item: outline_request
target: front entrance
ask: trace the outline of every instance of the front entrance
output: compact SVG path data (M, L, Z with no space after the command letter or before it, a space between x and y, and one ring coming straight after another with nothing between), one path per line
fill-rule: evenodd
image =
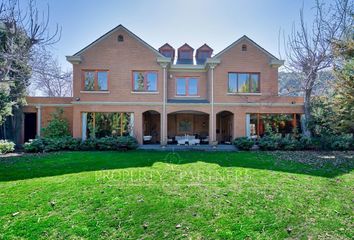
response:
M36 138L37 128L37 123L36 125L37 119L37 113L24 113L24 142L28 142L30 139L34 139Z

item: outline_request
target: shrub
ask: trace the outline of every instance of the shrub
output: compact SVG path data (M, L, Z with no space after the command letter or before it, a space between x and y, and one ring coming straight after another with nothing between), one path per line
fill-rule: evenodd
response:
M110 150L114 150L118 148L118 143L117 138L111 137L105 137L97 139L97 141L96 145L98 150L103 150L101 151Z
M26 152L48 152L59 151L72 150L70 151L82 150L86 151L91 150L129 150L136 149L138 146L137 140L134 138L129 136L119 137L106 137L98 139L88 139L84 141L68 136L60 138L40 138L32 140L24 144L24 148Z
M43 136L47 138L59 138L67 136L70 136L68 120L63 117L64 112L62 108L58 108L55 112L51 114L51 119L46 128L43 128Z
M294 137L289 134L287 134L287 135L279 140L278 147L279 149L288 151L295 150L299 149L299 141Z
M304 150L314 149L315 148L312 140L310 137L304 135L300 135L298 142L299 146L299 149Z
M36 138L38 139L32 139L27 142L23 145L25 151L28 152L35 153L39 152L43 152L45 147L45 145L42 139L40 138Z
M6 140L0 140L0 154L3 154L13 152L15 148L15 144L13 142Z
M129 150L136 149L138 146L136 139L130 136L119 136L117 137L106 137L98 139L97 138L96 145L98 150Z
M240 138L236 138L233 143L234 143L234 144L238 149L243 150L249 150L253 147L254 143L255 142L251 139L247 137L238 137Z
M80 149L81 141L82 140L78 138L74 138L70 136L65 137L61 138L60 145L62 150L69 150L73 151L78 150Z
M343 134L345 135L334 136L331 142L330 147L333 150L347 150L352 149L354 145L353 144L353 135L351 134Z
M96 147L97 143L96 139L90 138L85 140L80 143L79 149L85 151L94 150L98 147Z
M282 135L273 131L269 125L266 125L265 128L265 136L259 140L258 144L260 149L263 150L270 150L270 151L279 149L279 148L281 145Z
M259 140L258 145L261 150L277 150L278 148L278 140L276 138L269 136L265 136Z
M137 139L131 136L121 136L116 138L118 138L118 147L121 148L126 148L128 150L133 150L138 148L138 144Z
M58 151L62 150L61 145L61 138L43 138L44 148L44 152L51 152Z

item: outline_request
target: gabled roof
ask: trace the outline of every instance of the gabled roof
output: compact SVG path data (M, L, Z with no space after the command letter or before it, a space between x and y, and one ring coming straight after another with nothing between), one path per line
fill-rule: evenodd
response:
M236 45L242 41L242 40L246 40L256 47L271 58L271 59L278 60L280 60L279 59L270 53L255 42L251 39L245 35L243 36L237 40L221 51L212 58L218 58L226 52L231 49Z
M205 43L206 44L204 44L195 51L199 52L201 50L205 50L206 49L212 52L214 50L212 48Z
M78 56L101 41L112 35L112 34L120 29L122 29L125 31L132 37L141 43L152 51L158 56L163 57L163 55L157 50L140 38L122 25L121 24L119 25L103 35L96 40L91 43L87 46L76 53L72 56Z
M194 51L194 50L191 46L186 43L185 44L178 48L178 52L179 51L184 48L188 48L192 51Z
M158 50L161 51L163 49L169 49L174 50L174 49L170 44L166 43L165 44L161 46Z

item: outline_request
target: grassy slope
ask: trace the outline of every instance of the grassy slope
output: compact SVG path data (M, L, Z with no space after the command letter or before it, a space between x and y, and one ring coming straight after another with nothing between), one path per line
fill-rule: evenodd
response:
M57 239L84 238L95 239L102 238L135 239L139 238L150 239L242 239L248 236L253 239L313 238L350 239L353 235L352 225L354 176L348 168L327 166L320 169L297 163L276 160L272 157L261 153L222 153L184 152L174 153L136 151L123 153L109 152L82 152L51 154L44 156L29 156L4 160L0 160L0 240L21 237L32 239ZM20 213L15 216L11 215L16 212ZM175 228L178 223L181 227Z

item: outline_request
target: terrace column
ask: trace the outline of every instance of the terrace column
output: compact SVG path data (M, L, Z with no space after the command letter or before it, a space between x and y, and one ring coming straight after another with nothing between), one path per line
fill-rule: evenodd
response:
M134 117L134 113L130 113L129 129L129 134L130 136L134 136L134 123L135 125Z
M245 125L246 129L246 136L249 137L250 137L251 133L250 135L250 114L246 114L246 127Z
M166 111L167 93L167 69L168 63L160 63L160 64L163 69L163 102L161 120L161 141L160 139L161 145L166 145L167 143L167 120Z
M216 141L216 119L214 115L214 69L216 66L216 64L210 64L209 66L211 73L211 112L210 121L211 129L210 136L210 140L209 144L214 144L212 143Z
M41 123L42 119L41 112L41 106L39 105L36 106L37 110L37 136L40 137L41 135Z
M82 141L83 141L87 139L87 131L86 133L87 125L87 114L88 113L84 112L82 114L82 137L81 135Z

